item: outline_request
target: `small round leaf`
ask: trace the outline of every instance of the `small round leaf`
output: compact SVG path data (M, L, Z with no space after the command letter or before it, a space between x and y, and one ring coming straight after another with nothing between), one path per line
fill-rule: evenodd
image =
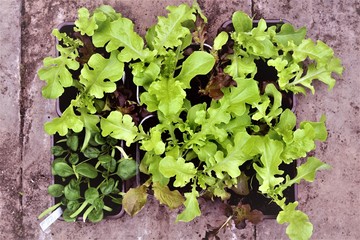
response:
M80 194L80 187L76 181L75 180L71 180L69 184L65 186L64 190L64 194L67 200L73 201L79 199L81 197Z
M73 169L66 163L62 161L58 161L58 162L53 163L53 169L55 173L62 177L67 177L73 175L74 173Z
M77 151L79 143L79 139L77 135L70 135L69 137L68 135L67 141L66 143L69 148L73 151Z
M97 158L100 154L100 150L94 147L87 147L84 151L83 153L85 157L90 158Z
M76 166L76 172L81 175L88 178L93 179L97 177L98 173L95 167L88 163L81 163Z
M61 146L53 146L51 149L51 153L55 156L57 157L62 155L65 151Z
M108 179L108 180L103 182L100 186L100 190L104 195L108 195L108 194L112 193L113 190L115 186L115 180L112 178Z
M99 162L103 164L106 163L110 163L112 161L113 157L109 155L103 155L98 158Z
M137 172L137 162L132 159L124 159L119 163L118 168L116 174L124 180L127 180L135 176Z
M101 209L95 209L93 210L92 210L88 216L89 221L94 223L99 222L103 219L103 210Z
M68 159L70 163L75 165L76 164L78 163L79 159L79 157L77 153L72 153L69 157L69 159Z
M97 189L92 187L88 188L85 192L85 198L90 204L94 204L94 201L99 198L99 193Z
M63 195L64 187L63 185L57 184L53 184L48 187L48 192L51 196L55 197L59 197Z

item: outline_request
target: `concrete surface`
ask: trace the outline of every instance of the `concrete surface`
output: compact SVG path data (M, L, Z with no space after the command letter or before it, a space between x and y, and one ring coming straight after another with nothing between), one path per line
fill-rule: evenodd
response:
M166 14L165 5L182 3L180 0L158 1L128 0L91 1L61 0L57 1L41 0L0 0L1 5L0 36L0 98L2 105L0 116L1 121L0 130L1 137L0 164L1 177L0 194L0 239L145 239L202 239L209 225L217 225L222 220L220 216L222 211L219 204L206 204L202 206L203 216L190 223L174 223L176 213L171 213L151 199L142 212L134 218L125 216L117 220L108 220L98 224L79 223L71 224L58 221L46 232L41 231L36 216L44 209L50 206L50 198L45 194L50 178L50 138L43 132L43 124L55 115L55 102L42 99L40 90L43 83L35 76L45 55L54 54L54 40L50 34L52 29L62 22L74 20L77 8L84 6L92 9L102 4L109 4L135 22L141 34L156 21L156 16ZM308 214L314 226L313 239L346 239L353 240L360 239L358 208L360 204L360 195L357 190L360 182L360 154L358 140L360 136L360 126L358 122L360 103L358 92L360 88L359 51L360 41L359 34L360 4L359 0L350 0L346 2L339 0L306 0L302 1L288 0L258 0L232 1L198 0L212 24L209 37L213 36L218 26L236 10L242 10L253 15L270 19L284 18L298 26L307 26L309 36L323 40L335 49L336 54L342 58L346 70L332 92L328 93L324 85L317 84L318 95L298 99L297 116L301 119L317 120L324 112L328 118L329 138L327 142L320 144L315 154L320 158L333 166L332 170L318 174L317 180L311 184L300 184L299 189L300 208ZM268 240L287 239L283 227L278 225L274 220L266 220L258 226L249 225L243 230L229 230L221 234L221 239L247 239Z

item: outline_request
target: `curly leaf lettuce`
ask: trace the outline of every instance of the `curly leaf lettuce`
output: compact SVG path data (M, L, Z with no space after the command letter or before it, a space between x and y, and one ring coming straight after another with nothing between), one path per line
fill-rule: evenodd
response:
M97 53L91 56L89 60L88 64L84 65L84 68L81 70L80 81L85 87L84 91L98 98L102 98L104 95L104 93L108 93L116 91L116 81L120 80L123 74L124 70L124 63L119 61L117 58L117 52L115 51L111 53L109 60Z
M124 116L121 112L117 111L112 111L108 117L106 118L102 118L100 121L100 126L102 130L101 134L105 137L106 136L110 136L117 139L126 141L126 145L129 146L133 143L138 133L138 129L137 128L132 120L131 116L126 114Z

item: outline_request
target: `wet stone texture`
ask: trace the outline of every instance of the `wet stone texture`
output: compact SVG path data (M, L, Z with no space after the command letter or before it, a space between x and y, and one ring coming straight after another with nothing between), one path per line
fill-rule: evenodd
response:
M3 3L0 9L3 18L0 22L0 41L2 45L0 71L0 99L2 104L0 132L1 136L0 165L1 178L0 213L0 239L163 239L202 239L211 226L218 226L226 219L220 203L202 203L203 216L190 223L174 223L177 212L171 212L150 197L143 211L133 218L126 215L116 220L107 220L97 224L83 223L66 223L59 220L45 232L41 232L37 215L52 204L46 192L51 177L50 168L50 147L51 139L43 132L43 124L55 115L55 102L43 99L41 95L42 82L38 78L36 74L45 56L54 55L54 39L51 35L51 30L65 21L73 21L77 14L77 9L83 6L92 9L102 4L109 4L135 22L138 31L142 36L148 27L156 22L156 16L166 14L165 5L176 5L184 1L176 0L164 1L120 0L97 1L69 0L52 1L36 0L10 0ZM332 170L318 174L318 179L312 184L302 183L299 187L299 196L300 208L308 214L314 226L314 239L360 239L358 211L360 196L357 190L360 180L360 159L357 140L360 136L360 126L358 122L360 98L357 92L360 87L359 74L359 50L360 42L359 33L360 5L358 0L343 1L339 0L308 0L302 1L274 0L232 1L198 0L209 20L209 43L213 37L221 23L228 19L234 10L242 10L259 18L275 19L284 18L298 27L306 26L310 37L323 40L331 46L343 61L346 69L332 92L328 92L325 86L320 83L315 85L319 96L299 97L296 113L299 119L318 120L322 114L326 114L329 131L328 142L319 144L315 154L324 161L332 165ZM267 220L255 227L249 224L244 230L230 229L220 235L220 239L252 239L271 240L286 239L284 226L280 226L273 220ZM21 23L21 65L20 62L20 19ZM15 24L14 29L9 29L9 24Z

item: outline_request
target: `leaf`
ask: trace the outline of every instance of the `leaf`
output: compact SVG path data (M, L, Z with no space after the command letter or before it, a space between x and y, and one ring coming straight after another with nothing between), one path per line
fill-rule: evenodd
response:
M69 136L68 137L66 143L69 148L73 151L77 151L79 140L78 136L76 135L71 135Z
M85 192L84 197L85 195L85 200L89 202L90 204L94 204L95 200L99 198L99 193L97 189L93 187L88 188Z
M280 32L275 35L274 38L275 42L282 45L286 47L287 46L289 45L289 42L292 42L297 45L301 44L306 35L306 29L305 27L299 28L301 29L295 30L294 28L291 24L287 23L284 23L281 27Z
M161 70L159 66L154 62L150 62L148 66L145 66L143 62L138 62L140 63L136 63L132 64L132 74L134 75L133 82L138 86L144 86L145 89L147 89L151 83L157 79L159 75Z
M297 167L297 174L292 180L288 175L287 178L286 183L282 186L280 187L284 190L288 187L296 183L300 184L298 183L303 179L309 182L313 182L315 178L316 172L320 170L331 169L330 165L326 164L322 162L318 159L314 157L309 157L305 163Z
M137 172L138 166L135 160L131 159L124 159L122 160L121 160L118 166L116 174L123 180L127 180L135 176Z
M158 108L165 116L174 115L178 113L182 107L186 94L182 87L180 82L173 79L162 79L162 80L154 82L151 84L148 91L150 95L155 95L158 102Z
M98 27L96 23L95 17L90 17L90 15L89 10L83 7L78 10L78 18L75 22L75 26L77 26L73 29L76 31L80 31L81 35L86 35L91 36L95 33L94 32Z
M320 120L321 121L317 122L304 121L300 123L300 128L305 128L306 123L307 124L309 124L313 127L314 131L314 140L316 140L325 141L327 138L327 131L325 123L326 119L325 115L323 115Z
M102 194L106 195L111 194L115 187L115 180L113 178L109 178L109 179L104 181L100 186L100 190L102 193Z
M277 222L280 224L288 223L289 224L286 229L286 233L289 237L290 239L295 240L306 240L310 239L313 230L313 226L309 221L308 216L304 213L298 210L295 210L298 204L298 202L292 202L294 203L290 203L284 207L282 211L280 211L277 217Z
M61 146L55 146L51 147L51 152L54 156L58 157L62 155L66 152Z
M192 191L192 192L184 194L186 199L184 203L185 208L182 213L179 214L176 219L176 222L180 221L185 222L189 222L195 218L201 215L201 210L200 212L199 204L197 198L199 195L199 193L195 190Z
M53 184L48 187L48 192L51 196L56 197L61 197L63 195L64 187L63 185L59 184Z
M223 151L217 151L214 156L215 161L213 165L208 167L207 171L211 171L211 170L215 171L216 175L219 179L223 179L224 177L223 171L227 173L233 178L239 177L241 173L239 167L248 160L254 156L249 155L242 150L244 149L252 147L252 142L248 141L252 137L245 132L237 133L234 139L234 145L228 145L227 150L227 154L225 157Z
M212 69L215 63L215 58L210 54L206 52L200 51L195 51L183 62L182 67L180 73L175 79L181 82L183 88L190 88L190 82L195 76L200 75L204 75L210 72Z
M80 119L79 116L75 115L72 104L63 112L63 113L61 117L55 118L50 122L45 123L44 126L45 131L50 135L52 135L58 132L60 136L64 136L68 133L68 129L70 129L77 133L81 131L83 128L83 123Z
M236 32L249 32L253 28L252 19L245 13L241 11L237 11L233 13L232 17L232 21L234 28Z
M283 162L280 156L283 150L283 144L279 141L271 139L267 136L258 139L257 146L255 146L261 155L260 159L262 166L260 166L255 163L254 162L253 166L256 171L258 180L259 180L260 184L259 190L264 194L268 193L269 191L273 189L285 179L277 176L283 174L283 170L279 170L279 165Z
M185 160L181 157L177 159L171 156L167 156L161 160L159 164L159 170L164 176L168 178L173 177L175 176L176 180L173 184L175 187L182 187L186 185L195 175L197 171L196 170L194 164L190 162L185 164Z
M81 163L76 166L76 172L85 177L93 179L97 177L98 174L97 171L94 166L93 166L88 163Z
M126 140L126 145L129 146L133 143L138 133L137 127L135 126L131 116L127 114L122 114L121 112L117 111L112 111L107 118L102 118L100 122L100 124L102 131L102 136L110 136L116 139L122 140Z
M67 177L73 175L74 173L73 169L66 163L64 162L58 161L60 162L56 162L53 164L53 168L56 174L62 177Z
M96 158L100 155L101 151L100 153L100 150L94 147L88 146L83 152L84 156L91 159Z
M79 155L77 153L74 153L70 154L70 155L68 160L70 164L74 165L78 163L79 159Z
M73 179L69 182L70 183L66 185L64 189L64 194L67 200L71 200L73 201L79 199L81 197L80 194L80 187L78 183Z
M91 137L93 135L100 132L100 130L97 125L100 121L100 120L99 116L91 114L88 114L86 110L82 108L83 109L79 109L80 114L81 112L80 118L84 125L85 131L85 135L83 144L81 148L81 151L84 151L88 145Z
M225 66L224 72L228 74L234 78L246 78L249 74L254 76L257 70L257 69L256 65L254 61L254 57L252 56L246 57L242 57L238 55L236 53L232 55L231 54L228 58L231 60L231 64L226 67Z
M273 84L268 84L265 89L265 93L262 97L262 104L254 104L258 110L252 117L252 119L257 120L264 119L267 124L271 126L271 121L276 118L283 112L281 107L282 105L282 95Z
M116 90L116 82L122 78L124 71L124 63L119 61L117 58L117 51L111 52L110 59L106 59L98 53L92 55L87 64L86 63L81 71L80 81L85 87L85 91L89 94L97 98L103 98L105 93L110 93Z
M293 137L291 142L287 143L283 152L281 156L284 160L284 162L288 163L295 159L301 158L302 157L306 157L306 155L309 151L314 150L316 146L314 141L315 139L315 133L314 129L310 123L306 123L299 129L293 132Z
M69 69L76 70L80 67L79 63L75 59L76 55L68 53L68 55L64 54L56 58L46 57L43 61L43 66L38 72L39 78L48 84L42 88L42 93L43 97L53 99L57 98L63 94L64 88L72 86L73 80L72 76ZM57 48L62 49L61 46Z
M189 7L187 4L182 4L178 6L169 6L166 8L169 12L167 17L158 16L158 22L155 26L156 35L152 44L157 49L164 47L167 48L171 48L176 46L180 46L182 44L182 40L185 36L190 34L190 30L182 25L185 21L189 20L191 21L195 21L194 9Z
M174 209L179 207L183 204L185 200L178 190L171 191L168 187L169 186L163 186L157 182L154 182L152 186L154 193L155 198L162 204L163 204L167 205L170 209Z
M134 31L134 25L131 20L121 17L107 24L99 31L94 33L93 39L93 43L95 47L104 47L106 44L106 52L112 52L120 48L124 48L118 53L118 59L122 62L128 62L132 59L134 60L138 59L145 60L148 54L144 49L144 42L142 38Z
M95 223L99 222L103 219L104 215L103 210L101 209L95 209L93 210L89 213L88 218L90 222Z
M258 224L259 223L263 220L264 216L263 216L262 212L261 212L257 210L251 210L251 206L248 204L241 204L241 203L237 206L232 207L235 224L236 225L241 223L242 221L247 220L252 223L254 224Z
M162 133L158 128L159 125L156 126L150 129L150 138L146 140L147 139L142 140L142 149L146 150L147 151L154 151L155 154L160 155L164 153L165 149L165 143L162 141L161 136Z
M103 156L99 156L98 161L102 164L106 163L110 163L114 158L110 155L101 155Z
M131 216L133 216L137 214L145 205L147 201L147 194L146 192L147 188L143 185L140 186L136 188L130 188L125 194L123 198L122 204L124 208L125 211Z
M228 33L223 31L224 32L219 33L214 40L213 49L216 51L221 50L224 45L225 45L228 40L229 36Z
M282 135L283 139L286 144L291 143L291 142L293 138L293 129L295 128L296 124L296 117L294 113L289 109L285 109L283 113L280 115L280 119L278 124L274 128L277 133L281 135Z
M220 103L228 106L227 111L235 114L238 116L242 116L246 111L246 104L252 104L257 103L260 99L260 95L258 86L256 81L252 79L242 79L238 78L240 79L235 79L237 83L237 87L233 87L224 90L224 98L220 99Z

